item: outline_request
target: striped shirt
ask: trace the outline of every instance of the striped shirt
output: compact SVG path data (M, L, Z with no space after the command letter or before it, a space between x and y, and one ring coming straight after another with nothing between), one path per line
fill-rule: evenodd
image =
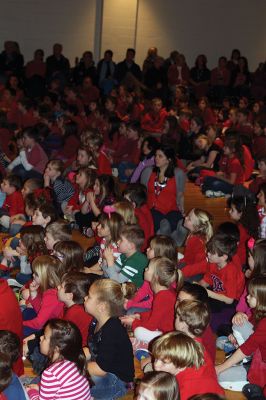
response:
M62 360L64 361L55 362L44 371L41 378L40 387L40 393L33 389L28 391L28 394L31 400L54 400L58 399L63 400L91 400L91 397L89 384L86 378L80 374L75 364L67 360Z

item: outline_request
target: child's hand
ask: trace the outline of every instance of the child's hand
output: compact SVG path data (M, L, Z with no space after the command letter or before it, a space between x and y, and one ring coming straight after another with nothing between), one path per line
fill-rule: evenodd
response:
M22 299L27 300L29 299L30 294L30 290L28 289L22 289L21 291L21 295Z
M86 200L90 203L88 204L94 204L95 202L95 196L94 192L88 192L86 196Z
M46 174L44 174L43 177L44 183L44 187L49 187L50 183L50 177Z
M127 327L131 327L134 320L135 320L134 316L130 315L131 316L126 316L120 317L120 319L123 325Z
M17 255L20 256L26 255L26 249L24 249L19 246L17 246L16 251Z
M91 359L91 355L90 351L88 347L83 347L83 351L85 355L86 359L86 360L90 360Z
M27 340L23 340L23 345L22 356L26 358L28 356L29 350L28 346L28 342Z
M113 250L109 247L108 247L104 250L103 255L103 256L106 260L108 267L111 266L115 265L114 264L115 259L113 254Z
M30 297L33 299L37 296L38 292L39 284L34 280L30 283L29 287L30 295Z
M150 363L151 363L152 359L151 361L151 357L147 357L145 358L140 361L141 369L143 371L146 365Z
M228 339L231 343L233 345L236 347L238 347L238 343L237 343L236 339L233 334L230 334L228 337Z
M232 320L232 323L238 326L242 326L248 319L248 317L245 313L241 312L237 312L234 316Z
M37 384L31 384L26 386L26 391L29 392L29 391L34 389L35 390L39 391L39 385Z
M4 257L12 261L14 256L18 256L19 255L18 252L10 247L5 247L3 253Z
M98 227L99 223L98 221L92 221L91 226L92 230L95 232L97 229L97 225Z

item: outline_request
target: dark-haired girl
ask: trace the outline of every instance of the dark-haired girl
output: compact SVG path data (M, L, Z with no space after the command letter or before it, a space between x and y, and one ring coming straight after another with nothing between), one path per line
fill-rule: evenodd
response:
M30 399L39 400L52 400L58 398L68 400L91 400L89 383L86 378L86 360L82 348L82 338L79 329L72 322L55 319L51 319L46 325L43 336L41 336L40 347L41 353L49 358L51 364L44 371L41 378L40 387L37 385L29 385L27 391Z

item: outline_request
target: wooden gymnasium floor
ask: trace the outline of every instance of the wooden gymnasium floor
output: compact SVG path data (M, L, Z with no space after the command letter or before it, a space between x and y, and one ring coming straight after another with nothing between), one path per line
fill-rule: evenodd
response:
M222 198L215 198L209 199L203 196L200 190L200 188L189 182L186 184L185 197L185 211L187 212L191 209L195 207L201 208L208 211L213 217L214 227L215 228L221 223L229 219L228 213L226 207L226 199ZM93 243L88 239L84 237L78 232L74 232L73 239L78 241L86 250ZM226 400L244 400L245 396L238 392L226 391ZM136 377L142 377L142 371L140 370L140 366L137 360L135 360ZM224 354L221 350L217 350L217 363L221 363L224 358ZM124 395L123 400L133 400L134 396L132 391L125 396ZM28 362L26 362L26 373L32 373L30 366Z

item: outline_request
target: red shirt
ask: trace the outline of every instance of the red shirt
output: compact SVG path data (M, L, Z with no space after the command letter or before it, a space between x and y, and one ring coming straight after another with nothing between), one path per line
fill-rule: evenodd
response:
M165 119L167 118L168 114L168 112L163 108L157 113L151 112L147 113L142 117L141 122L141 128L146 131L158 133L162 133L164 126Z
M264 390L264 395L266 395L266 343L265 339L266 331L266 318L264 318L259 321L255 327L255 331L244 343L240 348L243 353L248 356L253 354L253 356L250 368L248 372L248 379L250 383L260 385Z
M75 304L70 307L64 310L63 314L62 319L70 321L74 323L79 329L82 336L82 346L86 346L87 344L88 335L89 327L93 319L93 318L90 314L86 313L83 305L77 304Z
M149 208L148 208L147 204L143 204L140 208L135 208L135 215L138 221L138 223L141 228L144 232L145 239L143 245L142 250L145 250L148 246L149 239L154 236L154 225L152 215Z
M27 149L26 152L27 161L32 165L34 169L42 174L43 174L45 168L48 161L48 158L45 152L41 146L37 143L36 143L31 150Z
M101 149L99 153L99 155L97 161L98 168L97 171L99 175L104 174L110 175L112 174L112 170L110 161L109 159L103 150Z
M208 354L209 355L212 362L215 363L216 355L216 337L213 332L210 326L208 325L201 337L202 343Z
M219 269L217 265L218 264L210 263L206 260L196 264L187 265L182 269L182 273L187 277L193 276L202 273L204 274L203 279L206 282L211 286L213 291L217 293L222 294L232 299L239 299L243 291L244 287L244 275L240 268L231 261L224 268Z
M197 263L206 259L206 250L205 241L201 236L193 234L189 235L186 241L184 251L184 255L183 259L180 260L180 262L184 262L187 264L192 264Z
M237 224L240 234L240 238L237 250L237 254L239 257L241 264L241 266L245 264L247 260L247 251L246 249L247 243L251 236L248 233L246 228L240 223Z
M22 342L23 333L22 322L22 314L19 307L18 302L12 290L8 285L7 281L3 279L0 279L0 330L7 330L12 332L18 335ZM19 376L24 373L24 368L23 363L21 357L13 366L14 372Z
M134 330L140 326L152 331L158 330L164 333L166 333L174 330L174 309L176 301L176 293L170 289L162 290L154 295L152 306L151 310L140 314L140 319L134 319L132 326L132 330Z
M165 187L161 190L159 195L155 195L155 189L154 185L157 173L153 172L150 178L148 183L147 204L150 209L153 208L161 212L162 214L166 214L172 211L178 210L176 196L177 196L176 189L176 184L175 177L169 178Z
M254 194L258 194L258 193L260 189L260 185L264 183L266 183L266 177L259 176L257 177L251 182L249 186L249 190L253 192Z
M241 164L238 158L236 157L232 157L234 158L228 158L225 167L225 174L226 178L230 178L230 176L233 172L234 173L236 174L236 178L234 184L235 185L239 184L243 184L245 180L244 169Z
M20 191L15 191L15 192L9 195L7 195L5 200L3 204L3 208L6 209L7 209L9 216L11 217L17 214L24 214L24 201L22 195Z
M196 367L187 368L176 375L176 379L179 387L181 400L188 400L192 396L197 394L212 393L217 394L224 395L224 391L218 383L217 377L213 362L210 359L210 358L205 350L204 355L204 364L198 369L194 368ZM201 343L201 338L195 338L195 341Z

